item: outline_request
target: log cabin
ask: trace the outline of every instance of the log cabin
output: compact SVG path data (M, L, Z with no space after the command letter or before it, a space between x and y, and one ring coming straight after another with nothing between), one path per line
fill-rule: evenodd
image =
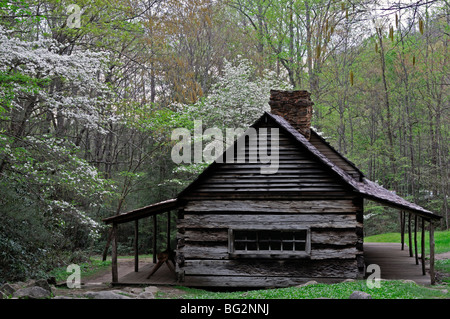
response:
M346 279L362 279L365 273L363 235L363 199L369 199L414 215L429 223L432 231L433 221L438 220L439 216L403 198L371 181L350 161L336 150L311 128L311 121L313 104L307 91L284 91L272 90L269 103L272 112L266 112L250 127L253 134L244 134L211 164L175 198L105 219L105 223L113 225L113 235L117 230L117 224L136 221L136 233L138 219L170 211L177 211L177 246L175 250L176 275L179 284L194 287L285 287L313 280L320 282L337 282ZM113 239L113 282L117 282L117 245ZM267 172L267 159L263 160L265 154L277 160L275 168Z

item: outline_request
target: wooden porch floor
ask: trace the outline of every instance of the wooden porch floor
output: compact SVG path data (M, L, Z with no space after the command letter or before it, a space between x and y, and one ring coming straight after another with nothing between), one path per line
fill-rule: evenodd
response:
M132 272L128 273L118 279L118 283L113 285L150 285L154 286L163 285L177 285L176 275L172 272L170 270L166 264L163 264L148 280L147 277L155 264L149 263L144 266L140 267L138 272Z
M419 264L416 266L415 257L409 257L409 249L406 244L404 250L401 250L401 243L364 243L364 258L366 266L370 264L376 264L380 266L381 276L382 279L397 280L412 280L418 284L425 285L431 285L430 275L427 271L428 267L426 269L426 275L422 275L422 266L419 257Z

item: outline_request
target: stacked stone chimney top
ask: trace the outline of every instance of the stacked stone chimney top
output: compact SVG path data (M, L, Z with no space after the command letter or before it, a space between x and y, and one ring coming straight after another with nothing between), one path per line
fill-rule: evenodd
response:
M275 90L270 90L270 99L269 104L271 107L271 113L283 117L297 130L309 140L310 136L312 112L312 105L314 104L311 100L309 91L303 90L287 91Z

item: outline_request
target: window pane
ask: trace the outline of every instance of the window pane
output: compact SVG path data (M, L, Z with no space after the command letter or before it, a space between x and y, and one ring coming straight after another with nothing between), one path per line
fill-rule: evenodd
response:
M293 242L291 241L289 242L283 242L283 251L292 251L293 249Z
M270 237L270 231L266 231L262 230L264 231L258 231L258 237L260 241L268 241Z
M245 243L241 242L235 242L235 246L234 244L235 250L245 250Z
M289 231L290 232L284 231L283 231L281 235L284 242L285 240L289 241L293 240L293 232Z
M256 243L256 240L257 236L256 231L248 231L247 234L247 240L251 241L255 241Z
M305 242L296 242L295 245L295 250L298 251L304 251L306 250L306 246Z
M256 242L248 242L247 245L247 250L257 250L257 246Z
M272 231L270 235L271 239L271 241L276 242L280 242L281 240L281 233L283 232L277 231Z
M270 250L273 251L280 251L281 249L281 232L279 231L271 231L270 234Z
M306 240L306 236L307 232L306 230L301 230L303 231L297 231L293 234L295 235L295 240Z
M237 240L244 240L246 237L246 232L244 231L234 231L234 239Z
M269 250L269 241L267 240L263 240L265 241L259 241L259 250Z
M281 242L279 241L277 242L271 242L270 246L270 250L275 251L280 251L281 249Z

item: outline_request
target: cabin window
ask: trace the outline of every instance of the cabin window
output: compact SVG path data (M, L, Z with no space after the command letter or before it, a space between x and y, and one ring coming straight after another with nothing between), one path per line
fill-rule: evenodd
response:
M265 254L268 255L287 255L308 256L310 251L309 229L281 230L264 230L230 229L229 248L230 255L253 255L260 256Z

